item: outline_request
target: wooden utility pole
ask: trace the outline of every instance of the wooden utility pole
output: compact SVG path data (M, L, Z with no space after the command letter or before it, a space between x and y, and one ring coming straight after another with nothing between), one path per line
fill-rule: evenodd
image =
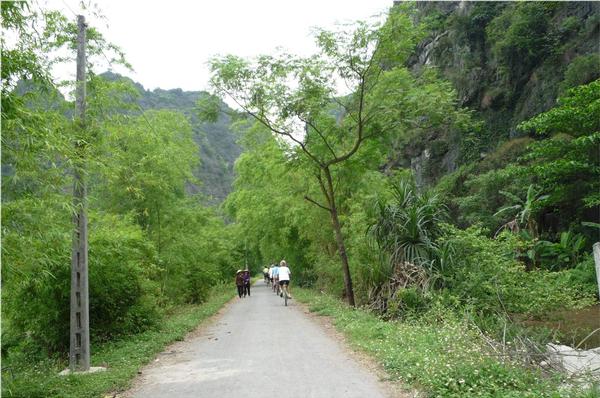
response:
M88 283L88 243L86 205L86 187L84 171L85 142L79 137L75 143L75 149L73 203L74 207L74 230L72 252L70 308L70 344L69 367L70 371L88 371L90 367L89 320ZM77 16L78 30L76 88L76 121L78 128L82 133L85 129L86 90L86 25L84 16Z

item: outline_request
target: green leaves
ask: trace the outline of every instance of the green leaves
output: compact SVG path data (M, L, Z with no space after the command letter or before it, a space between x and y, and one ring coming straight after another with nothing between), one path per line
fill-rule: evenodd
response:
M221 102L219 98L211 95L206 96L202 97L197 101L196 107L197 106L200 119L204 121L213 123L217 121L221 112Z
M574 137L578 137L600 132L600 78L591 83L573 88L567 91L566 95L560 98L558 102L558 106L531 119L522 123L518 126L522 131L533 130L539 134L550 135L559 133L568 134Z
M170 202L183 198L185 191L185 184L196 182L191 170L198 165L198 149L192 138L192 132L188 121L183 115L170 111L148 111L139 116L127 119L121 123L106 125L107 133L103 149L106 156L102 160L102 167L98 169L99 177L107 183L99 186L99 195L105 205L113 211L122 212L134 211L141 225L146 226L155 212L168 207Z
M598 205L597 194L600 184L600 159L597 149L600 142L600 79L589 84L569 90L566 96L561 98L557 107L539 115L520 125L520 129L532 129L540 135L552 135L551 137L535 143L529 146L529 153L522 157L528 164L524 171L536 177L537 181L549 195L548 205L561 206L585 206L590 208Z
M586 243L586 239L583 235L575 233L571 231L567 231L560 234L559 241L555 243L547 241L539 241L534 248L535 252L541 257L541 266L550 270L557 270L575 267L579 263L582 251L584 250Z
M391 110L380 105L391 95L387 103L397 105L404 85L418 86L405 81L411 80L410 73L393 74L399 69L414 46L419 35L408 14L394 11L382 27L376 22L358 21L350 25L344 25L335 30L315 29L315 38L320 51L313 56L302 57L281 53L260 56L253 60L247 60L231 55L211 60L212 85L218 95L227 95L274 134L278 134L300 148L311 161L320 167L345 161L356 152L364 140L391 131L398 119L386 114ZM421 100L432 97L426 94Z
M592 209L600 203L600 159L597 148L600 143L600 80L575 88L559 99L557 106L519 125L519 129L537 134L537 139L517 138L500 145L494 153L488 154L483 161L473 163L456 172L454 176L446 176L444 184L454 178L454 191L447 202L458 211L457 218L464 225L481 222L493 229L508 221L506 215L519 213L519 222L523 227L528 211L523 207L527 187L535 186L546 195L542 201L538 200L532 210L536 217L542 217L550 223L542 226L542 233L547 229L564 231L583 221L596 221L587 209Z
M483 235L484 231L474 227L463 230L448 226L447 233L442 240L452 243L457 254L454 258L454 266L445 270L444 278L446 283L463 302L469 302L479 311L490 314L502 313L506 311L510 313L525 313L542 315L559 308L576 308L587 305L593 300L593 293L582 293L583 284L573 284L570 271L551 272L547 270L535 270L526 272L523 264L515 259L515 253L521 250L522 243L516 235L503 234L494 240Z
M393 203L377 202L377 209L378 217L376 222L369 227L369 233L376 239L380 248L389 254L391 264L398 265L407 262L428 268L436 258L437 245L436 240L441 234L440 226L447 216L445 207L437 195L428 193L418 193L413 183L402 179L398 184L393 186Z
M56 50L73 48L74 24L58 12L31 10L26 2L2 3L2 25L17 42L7 47L3 37L2 68L2 146L3 152L2 205L2 258L7 264L2 270L3 317L16 354L63 352L68 343L70 263L69 256L72 236L71 173L73 166L84 164L89 196L90 290L92 341L115 339L124 334L137 333L160 321L159 307L185 301L202 302L217 281L228 278L232 268L232 235L220 216L187 195L192 184L199 185L192 173L198 165L198 147L188 120L182 113L171 111L142 112L135 102L140 91L125 79L110 81L97 77L89 67L87 87L88 91L85 129L69 120L75 106L64 99L48 72L54 64L70 60L56 56ZM114 62L125 62L119 49L106 41L97 30L90 28L88 32L88 59L91 65L95 55L114 55Z
M551 52L555 37L550 33L550 20L553 3L514 3L505 8L499 16L490 21L486 29L488 39L492 45L492 52L500 66L500 70L504 71L511 80L515 81L538 64L543 57Z

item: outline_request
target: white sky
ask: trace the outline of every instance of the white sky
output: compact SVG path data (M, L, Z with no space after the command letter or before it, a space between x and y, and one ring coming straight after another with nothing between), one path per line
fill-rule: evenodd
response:
M336 22L347 22L382 14L392 6L393 0L255 0L251 1L233 0L228 1L174 0L167 1L149 0L96 0L97 5L108 21L93 20L89 12L83 11L89 24L99 29L109 41L122 47L135 72L115 68L115 72L124 74L139 82L147 89L161 88L165 89L208 90L208 75L207 62L211 56L233 54L246 57L272 52L277 47L282 47L289 52L304 55L312 53L315 47L310 33L312 27L333 27ZM41 0L40 5L47 4L50 8L63 10L64 14L74 17L73 12L81 13L78 0ZM103 72L106 67L100 64L95 72ZM68 74L74 75L75 66Z

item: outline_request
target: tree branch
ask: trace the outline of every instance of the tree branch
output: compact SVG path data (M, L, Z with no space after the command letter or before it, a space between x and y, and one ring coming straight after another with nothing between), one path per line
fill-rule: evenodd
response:
M302 117L298 116L299 119L309 125L318 134L329 150L335 159L336 156L337 158L337 156L327 140L326 139L323 134L310 120L301 118Z
M330 208L323 205L312 199L306 195L305 194L304 199L329 212L331 212L331 210Z
M319 183L320 188L326 199L329 205L331 206L332 201L328 194L322 179L322 175L321 174L323 170L324 169L320 169L319 172L320 173L316 176Z
M271 122L267 119L260 116L255 112L251 111L248 107L240 102L232 93L225 89L217 85L214 86L218 89L223 92L227 95L239 106L247 113L270 130L272 132L279 135L289 137L293 141L300 146L303 151L304 152L316 163L321 167L323 166L323 162L322 162L306 148L305 144L298 140L290 133L286 131L280 130L272 126Z
M343 155L337 157L325 163L325 167L328 167L334 164L342 162L346 160L352 156L356 152L360 146L363 140L363 127L364 129L363 117L364 99L365 81L362 76L360 81L359 102L359 106L357 118L357 138L352 148L348 152Z
M356 119L348 107L341 101L336 97L333 97L334 102L335 102L342 107L345 112L350 118L356 122L358 121Z

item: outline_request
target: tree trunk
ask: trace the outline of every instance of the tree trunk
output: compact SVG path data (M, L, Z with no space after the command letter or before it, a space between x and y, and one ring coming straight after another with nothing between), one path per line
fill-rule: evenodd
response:
M348 304L354 307L355 305L354 295L347 254L342 233L335 202L335 196L331 175L329 168L323 168L327 181L326 189L327 189L328 200L330 207L330 214L333 228L339 253L342 263L342 267L344 275L344 281L347 299L348 299Z

